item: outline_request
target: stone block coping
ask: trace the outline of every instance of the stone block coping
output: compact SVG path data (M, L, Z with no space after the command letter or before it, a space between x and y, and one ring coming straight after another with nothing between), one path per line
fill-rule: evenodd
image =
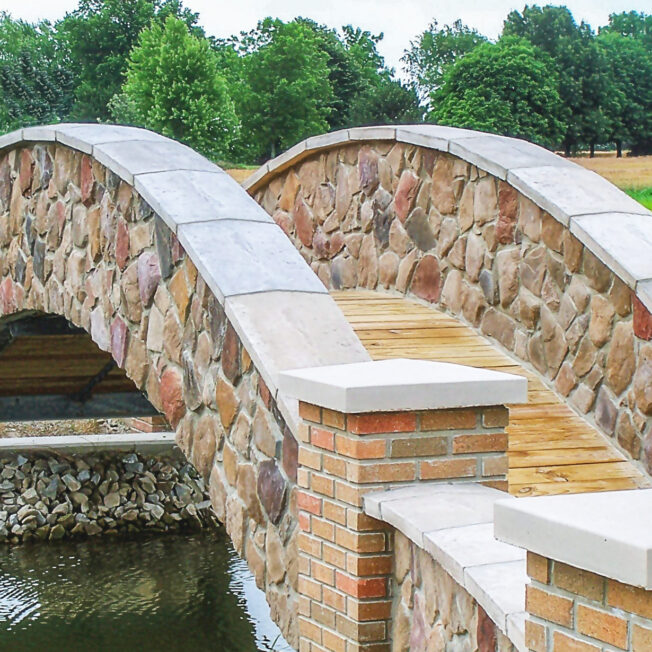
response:
M175 442L175 432L139 433L50 436L36 437L4 438L0 439L0 457L7 454L30 453L53 454L71 454L75 455L105 452L134 452L151 455L163 453L171 453L182 454Z
M145 129L112 125L86 124L57 124L22 129L0 137L0 151L35 143L58 143L91 156L136 190L178 238L208 286L223 306L289 426L295 432L299 422L296 402L278 394L277 376L282 370L367 361L370 357L350 325L310 267L278 226L241 186L216 165L185 145ZM305 149L304 143L284 154L291 160Z
M466 589L520 652L527 650L524 639L525 615L526 553L523 549L495 540L493 532L493 513L495 502L506 499L507 504L518 500L498 490L472 483L457 484L420 484L387 491L367 494L363 499L363 507L366 515L387 522L432 556L456 582Z
M648 310L652 311L652 275L650 268L652 233L652 213L601 176L534 144L521 140L475 131L436 125L406 125L363 127L343 130L310 138L274 159L269 161L244 182L243 186L252 193L273 177L315 152L363 141L391 141L424 147L452 154L509 183L566 227L599 259L633 290Z
M634 586L652 590L652 530L648 516L652 511L652 489L636 490L528 498L511 501L500 501L495 504L495 536L500 540L561 562Z
M301 401L345 413L357 413L381 411L404 411L501 405L527 402L527 379L516 375L442 362L406 359L392 359L296 370L280 374L280 388L284 393Z

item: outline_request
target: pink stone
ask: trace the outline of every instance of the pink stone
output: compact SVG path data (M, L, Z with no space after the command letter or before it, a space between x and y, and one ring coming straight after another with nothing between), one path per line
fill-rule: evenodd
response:
M633 322L634 334L639 338L645 340L652 340L652 315L634 293L632 293L633 305Z
M128 344L128 330L126 325L120 317L116 317L110 327L111 349L114 360L119 367L123 368L127 352Z
M426 255L418 262L411 284L411 290L416 296L433 303L439 301L442 285L440 267L437 258L431 255Z
M514 242L515 227L517 222L518 202L518 194L516 190L508 184L501 181L499 191L499 216L496 227L496 237L498 241L503 244L508 244Z
M6 315L16 311L16 306L13 281L9 278L6 278L0 286L0 306L2 309L2 313Z
M396 192L394 203L395 203L395 213L402 223L405 221L413 205L416 194L419 179L414 173L409 170L404 170L400 178Z
M94 177L92 167L92 163L90 157L84 155L82 158L81 167L81 179L80 183L81 197L82 202L86 205L91 204L91 198L94 182Z
M129 236L127 224L124 220L120 220L118 223L117 229L115 251L117 265L121 270L125 270L129 255Z
M360 187L367 196L375 190L379 183L379 171L378 164L379 158L377 153L372 150L370 146L363 146L358 155L358 168Z
M186 407L183 398L183 380L180 372L176 368L168 367L163 373L161 377L160 390L161 401L164 413L169 423L175 428L181 420L186 412Z
M161 274L158 256L154 253L142 253L138 260L138 282L141 301L144 307L149 306L161 279Z
M291 236L292 232L293 223L288 213L279 210L274 213L273 218L276 223L286 234L286 235Z
M31 152L26 148L21 151L20 164L19 184L22 194L30 187L32 182L33 162Z

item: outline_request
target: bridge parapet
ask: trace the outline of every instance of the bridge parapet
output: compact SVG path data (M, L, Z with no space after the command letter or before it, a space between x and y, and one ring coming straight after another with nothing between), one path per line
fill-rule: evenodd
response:
M410 360L394 360L300 370L281 375L282 391L301 400L300 413L305 423L300 432L297 505L301 532L298 542L300 651L335 650L424 650L426 634L406 613L411 588L397 569L405 563L405 544L399 560L394 535L394 526L423 550L425 533L447 525L433 522L432 506L440 492L452 491L449 504L437 515L449 524L470 525L491 519L492 502L506 494L490 487L506 488L508 411L503 405L525 401L527 382L522 377L448 364ZM468 643L475 641L477 616L474 598L466 598L473 607L461 616L460 631L470 633ZM506 618L493 612L500 631L506 631ZM457 636L448 622L441 636L453 639ZM392 508L409 502L406 514ZM518 603L523 586L517 586L513 597ZM434 614L435 604L421 606ZM426 588L431 597L434 586ZM459 595L467 595L462 586Z
M328 289L368 288L395 291L437 305L480 330L535 370L565 401L618 443L630 457L652 469L652 214L606 180L540 147L518 140L452 128L431 126L357 128L309 139L261 168L247 183L250 192L284 230Z

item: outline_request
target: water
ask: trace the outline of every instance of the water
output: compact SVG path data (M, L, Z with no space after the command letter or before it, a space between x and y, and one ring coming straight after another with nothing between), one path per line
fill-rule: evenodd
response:
M264 594L258 590L244 562L238 558L225 535L218 532L187 535L170 535L147 540L117 541L102 539L77 542L0 548L0 652L47 650L52 652L155 651L222 651L291 650L270 618Z

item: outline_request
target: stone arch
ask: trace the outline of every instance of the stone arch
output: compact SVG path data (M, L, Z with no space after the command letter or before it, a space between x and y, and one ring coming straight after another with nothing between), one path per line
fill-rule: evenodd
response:
M467 130L423 124L419 126L357 128L310 138L260 168L244 186L284 230L328 289L369 288L401 293L438 306L478 329L531 367L573 407L619 444L630 457L652 470L652 213L602 178L531 143Z
M277 391L277 373L294 368L367 360L368 355L326 291L268 215L222 170L185 146L143 129L96 125L59 125L21 130L0 138L0 321L30 312L59 315L88 332L100 349L107 351L177 430L177 442L209 483L212 502L239 553L245 557L268 601L273 615L290 643L296 643L297 577L297 524L296 495L298 406Z

